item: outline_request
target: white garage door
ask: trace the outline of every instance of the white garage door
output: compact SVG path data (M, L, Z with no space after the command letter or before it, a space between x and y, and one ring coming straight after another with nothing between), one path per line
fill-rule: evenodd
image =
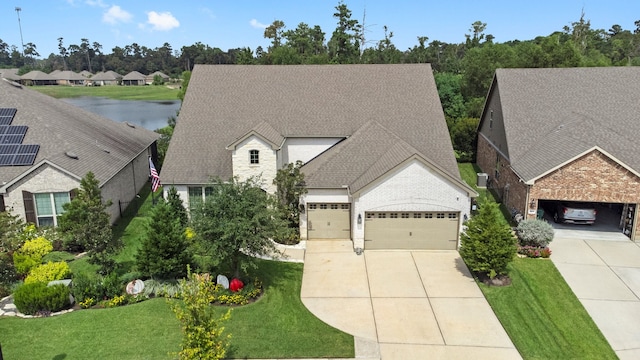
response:
M404 249L411 250L415 249L434 250L453 250L457 249L459 229L459 212L367 212L365 218L365 249Z
M350 239L351 232L350 219L350 204L346 203L311 203L307 205L307 213L308 239Z

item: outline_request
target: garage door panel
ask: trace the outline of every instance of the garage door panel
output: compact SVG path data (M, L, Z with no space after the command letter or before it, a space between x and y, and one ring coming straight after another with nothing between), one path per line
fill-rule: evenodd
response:
M351 230L350 221L350 209L349 204L314 203L307 206L307 227L309 239L350 239Z
M365 249L400 249L413 250L417 249L434 250L453 250L457 249L459 222L459 213L384 213L385 217L381 218L379 213L368 213L365 220Z

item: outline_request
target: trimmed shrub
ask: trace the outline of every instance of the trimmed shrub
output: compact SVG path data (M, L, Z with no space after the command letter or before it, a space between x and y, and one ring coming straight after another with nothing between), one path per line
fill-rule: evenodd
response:
M69 266L66 262L48 262L48 263L34 268L30 271L28 275L25 279L25 283L42 282L47 283L54 280L61 280L67 278L71 273Z
M42 263L42 258L47 254L53 250L53 246L48 240L41 236L31 240L27 240L20 249L17 250L13 255L14 265L18 274L27 274L32 269Z
M18 310L23 313L29 315L33 315L39 312L56 312L64 309L70 306L70 298L69 300L70 291L68 287L62 284L52 286L48 286L40 281L35 283L25 284L19 287L14 294L14 302Z
M112 272L103 278L102 280L103 296L110 299L123 294L125 289L125 285L120 279L116 272Z
M50 241L45 238L41 236L31 240L25 241L24 245L18 250L20 253L34 257L42 258L43 256L47 254L53 250L53 246Z
M72 279L72 293L74 297L79 301L83 301L90 298L97 300L102 299L103 297L102 279L98 278L94 278L90 277L83 273L79 273L74 275Z
M554 234L553 227L545 221L536 219L532 219L530 220L525 220L520 222L516 228L516 232L521 246L529 246L545 248L553 240Z

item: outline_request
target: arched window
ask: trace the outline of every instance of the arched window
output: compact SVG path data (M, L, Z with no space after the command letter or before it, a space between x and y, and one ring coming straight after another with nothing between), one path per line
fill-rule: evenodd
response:
M249 156L250 164L259 164L259 150L249 150Z

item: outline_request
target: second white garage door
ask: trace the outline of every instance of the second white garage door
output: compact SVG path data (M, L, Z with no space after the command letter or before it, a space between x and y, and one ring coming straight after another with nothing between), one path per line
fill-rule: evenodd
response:
M459 222L459 212L367 212L365 222L365 250L380 249L401 249L412 250L416 249L433 250L453 250L457 249Z
M346 203L312 203L307 205L308 227L308 239L350 239L351 234L350 219L350 204Z

